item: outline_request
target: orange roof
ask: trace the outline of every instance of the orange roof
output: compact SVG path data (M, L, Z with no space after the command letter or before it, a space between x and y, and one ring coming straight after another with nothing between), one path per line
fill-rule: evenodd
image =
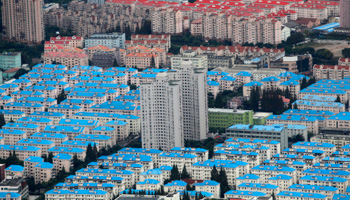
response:
M126 57L157 57L157 55L148 53L129 53L131 54L127 54Z
M68 47L70 48L66 48L62 51L71 51L80 52L84 52L84 50L79 48L73 47Z
M140 49L147 50L148 48L144 46L138 45L135 46L127 48L129 50L136 49Z
M66 48L60 45L54 45L52 46L43 48L46 49L62 49Z
M88 57L88 55L80 53L76 53L60 52L52 52L44 54L44 57L58 57L73 58L81 58Z
M8 70L3 73L12 73L17 71L21 68L12 68Z
M149 51L164 52L165 50L158 48L155 47L150 49L145 50L146 52Z
M102 50L107 50L111 49L107 47L102 45L96 45L98 46L90 47L89 46L88 50L93 50L97 49Z

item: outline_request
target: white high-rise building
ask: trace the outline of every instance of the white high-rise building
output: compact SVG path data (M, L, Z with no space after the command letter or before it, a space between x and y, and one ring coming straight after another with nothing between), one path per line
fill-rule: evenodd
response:
M177 67L177 69L166 73L159 73L154 82L140 85L141 101L142 137L142 144L143 148L161 148L168 151L175 146L182 147L185 139L192 140L200 140L205 139L208 131L208 115L206 75L206 69L194 67L190 61L183 61L182 65Z
M169 71L168 73L173 75L175 80L180 80L182 83L182 88L183 122L184 138L190 140L199 140L206 139L206 135L208 131L208 113L207 90L207 78L206 74L208 69L203 68L199 68L193 65L191 61L183 60L180 66L173 67L171 68L177 71Z
M177 146L181 147L184 146L184 142L183 121L181 84L181 81L175 80L167 73L159 73L156 78L155 82L142 84L140 87L141 99L141 108L142 130L142 147L145 148L162 149L168 151L172 148Z

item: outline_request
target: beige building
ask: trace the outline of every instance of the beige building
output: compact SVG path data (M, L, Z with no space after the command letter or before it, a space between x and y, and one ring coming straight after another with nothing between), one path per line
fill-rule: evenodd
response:
M84 54L75 53L59 52L50 52L52 53L48 53L44 54L43 58L44 60L44 64L60 63L61 64L71 68L77 65L85 66L89 65L88 60L88 55Z
M19 41L40 43L44 38L44 25L43 20L44 10L43 12L44 0L2 0L2 23L4 31L6 38L10 39L14 39Z
M299 18L314 18L322 20L325 20L329 18L327 7L322 5L316 4L304 3L306 4L295 4L291 6L291 9L296 11L298 15Z
M183 31L183 18L182 11L178 10L174 10L173 8L161 9L157 8L159 9L154 10L152 16L152 32L155 33L176 34L182 33Z
M57 37L52 37L51 36L50 41L52 41L69 42L69 44L72 48L73 47L83 48L84 44L84 39L83 37L75 36L68 37L56 36Z
M52 163L47 162L43 162L38 164L34 167L35 176L34 174L34 180L36 184L44 182L48 182L53 176L53 169L54 167Z
M141 69L152 68L152 61L154 64L153 68L159 68L159 56L156 55L151 53L130 53L125 56L125 66L128 67L136 67Z
M322 79L327 79L340 80L345 78L345 77L350 75L350 66L346 64L348 61L345 59L340 59L339 62L339 66L337 65L314 65L313 70L313 74L314 76L317 80Z

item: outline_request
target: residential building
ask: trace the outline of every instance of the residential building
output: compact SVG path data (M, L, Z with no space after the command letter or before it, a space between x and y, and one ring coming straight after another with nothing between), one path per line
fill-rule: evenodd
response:
M44 60L44 64L60 63L66 66L71 68L78 65L84 66L88 65L88 55L84 54L76 53L58 52L50 52L52 53L48 53L44 54L43 58Z
M125 47L125 33L119 33L113 32L115 33L96 33L91 35L87 38L85 40L85 48L96 47L94 46L101 45L110 48L120 48L124 49Z
M350 9L350 1L348 0L341 0L340 3L339 8L340 6L340 21L341 25L340 26L344 28L350 28L350 16L349 12L346 11Z
M350 66L346 66L342 65L338 66L339 65L314 65L313 69L313 73L315 77L317 80L324 79L341 80L350 75Z
M180 69L182 64L182 62L189 61L191 61L193 66L196 68L203 68L207 69L208 67L208 56L206 55L198 55L196 51L188 50L186 51L182 51L184 52L180 55L176 55L171 57L171 68L175 70Z
M155 82L142 84L140 88L141 106L141 113L142 131L141 133L143 138L142 143L143 148L148 148L169 150L176 146L180 147L184 146L184 125L182 117L183 117L183 112L181 82L176 80L171 79L170 75L163 73L157 75ZM166 116L162 114L166 112Z
M20 68L22 64L21 61L21 53L19 52L4 52L0 54L0 69L1 69L5 71L9 70L13 68Z
M209 128L212 130L225 129L235 124L253 124L253 112L252 110L248 110L220 109L209 108L208 111L208 116Z
M178 34L183 32L183 15L182 11L178 10L176 10L173 8L164 8L166 9L160 8L156 8L152 13L151 21L152 23L152 33L156 33L161 34L159 33L172 34Z
M68 42L70 46L76 48L76 47L80 48L83 48L84 46L84 39L83 37L75 36L69 36L65 37L59 36L55 36L57 37L52 37L51 36L50 41L61 42Z
M14 39L19 41L28 42L40 43L44 38L44 28L43 17L44 13L43 9L44 5L44 0L25 0L21 1L11 0L2 0L2 22L4 30L5 37L9 39Z

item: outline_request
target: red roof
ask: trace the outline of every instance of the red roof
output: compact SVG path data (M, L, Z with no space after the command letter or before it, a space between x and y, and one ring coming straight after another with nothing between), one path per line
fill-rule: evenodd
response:
M67 41L72 40L82 40L82 37L78 36L71 36L73 37L67 36L65 37L59 36L55 37L51 37L50 40L53 41L65 41L69 40Z
M320 1L310 0L306 2L309 4L318 4L327 6L328 5L335 6L339 6L339 3L338 2L330 1Z
M133 4L136 2L132 0L107 0L106 3L110 3L125 4L129 4L127 5L132 4Z
M343 57L338 60L341 62L350 62L350 58L343 58Z
M67 45L69 44L69 41L58 41L53 40L49 41L45 41L45 45L48 44L46 45L52 44Z
M58 57L73 58L81 58L88 57L88 55L86 54L77 53L63 52L52 52L44 54L44 57Z
M190 3L186 2L182 4L181 5L181 6L192 7L203 8L208 7L206 5L202 4L194 3Z
M253 13L261 12L265 12L263 10L254 8L247 8L240 7L232 9L235 11L248 12L255 12Z
M271 9L276 8L272 5L264 4L253 4L255 3L248 5L248 7L251 7L265 9Z
M224 2L220 5L229 6L245 6L245 4L240 2Z
M220 2L215 0L197 0L196 3L207 4L220 4Z
M296 14L297 12L293 10L281 10L279 11L278 12L278 13L289 14Z
M12 68L8 70L3 73L12 73L17 71L21 68Z
M290 7L304 8L317 9L327 9L327 7L316 4L310 4L307 3L303 4L295 4Z
M200 180L190 179L180 179L190 185L193 185L195 183L200 183L204 182L204 180Z
M208 5L208 9L231 9L231 7L227 6L214 5L210 5L209 7Z
M254 3L259 4L264 4L279 5L289 5L289 3L287 2L281 1L277 1L263 0L258 0Z

